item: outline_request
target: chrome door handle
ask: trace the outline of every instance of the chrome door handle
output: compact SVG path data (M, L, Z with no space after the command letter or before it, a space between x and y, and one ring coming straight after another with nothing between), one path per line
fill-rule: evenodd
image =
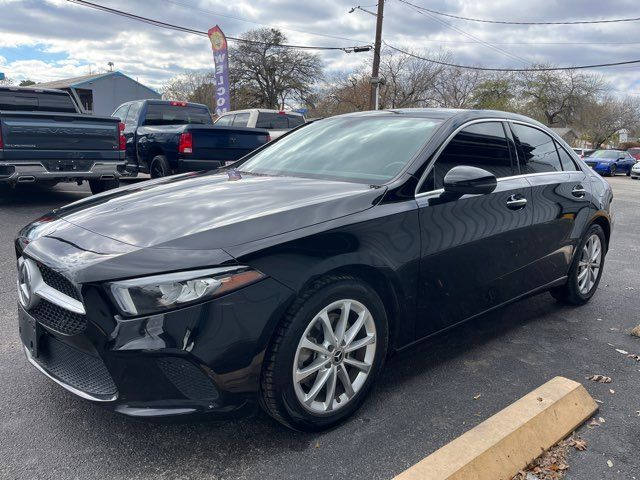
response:
M519 194L515 194L510 196L507 200L506 204L508 208L513 210L517 210L521 209L525 207L527 203L527 199Z
M581 198L585 196L587 192L585 188L580 184L577 184L572 190L572 195L576 197Z

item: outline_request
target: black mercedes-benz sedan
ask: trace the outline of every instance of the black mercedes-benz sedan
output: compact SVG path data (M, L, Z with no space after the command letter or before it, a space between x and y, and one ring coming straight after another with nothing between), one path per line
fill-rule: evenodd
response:
M23 229L16 240L20 331L27 359L44 374L73 393L129 416L153 418L199 414L219 419L250 412L258 405L281 423L298 430L320 430L341 422L363 403L389 353L528 295L548 290L558 301L578 306L590 300L599 285L612 227L610 186L579 159L562 139L530 118L501 112L422 109L405 109L351 114L321 120L300 128L263 147L229 167L214 172L185 174L138 184L97 195L53 211Z

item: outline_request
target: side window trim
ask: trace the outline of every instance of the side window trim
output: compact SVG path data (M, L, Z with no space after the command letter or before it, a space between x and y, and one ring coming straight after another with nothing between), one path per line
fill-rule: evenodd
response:
M523 121L504 118L482 118L469 121L457 127L438 148L431 158L427 162L428 164L421 176L415 190L414 197L419 198L443 191L441 189L425 192L420 192L421 189L435 163L442 152L454 137L462 130L470 125L477 123L490 122L501 122L509 126L508 130L511 131L510 124L519 124L531 127L539 130L548 135L549 134L534 124ZM559 172L546 172L525 174L521 173L519 157L515 143L515 139L508 134L507 139L512 138L516 152L516 156L519 173L511 177L505 177L498 179L498 182L523 177L527 177L535 175L543 175L556 174ZM584 171L579 166L577 171ZM552 137L555 142L558 141Z
M514 166L514 160L517 162L512 153L510 144L511 140L507 133L507 129L504 123L509 121L502 118L482 118L468 121L455 129L440 146L429 161L427 167L424 171L419 181L415 191L415 198L443 190L442 188L421 192L421 189L442 153L458 134L468 127L476 124L487 123L496 123L500 124L508 146L511 164L512 173L515 173ZM513 176L503 177L501 178L512 178Z
M541 128L533 124L522 121L516 120L508 120L509 126L514 139L514 146L515 144L518 160L518 171L520 172L520 176L543 175L553 174L556 173L560 173L564 171L557 147L558 142L551 133L545 131ZM551 138L553 142L556 147L556 153L561 170L559 171L538 172L530 173L522 173L522 170L520 160L520 153L517 145L515 141L516 136L511 127L513 124L517 124L529 127L535 129Z

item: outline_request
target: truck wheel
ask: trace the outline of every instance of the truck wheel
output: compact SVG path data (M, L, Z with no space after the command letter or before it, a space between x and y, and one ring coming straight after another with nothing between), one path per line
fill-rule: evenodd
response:
M150 170L150 174L151 178L159 178L171 175L172 173L169 163L164 155L158 155L153 158L151 163Z
M108 190L114 189L119 187L119 179L114 179L112 180L89 180L89 184L92 194L97 194L102 193Z

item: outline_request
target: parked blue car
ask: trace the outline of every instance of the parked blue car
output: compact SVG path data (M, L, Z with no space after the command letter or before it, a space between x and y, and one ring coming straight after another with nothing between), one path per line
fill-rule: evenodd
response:
M614 176L619 173L626 173L627 177L631 174L631 170L636 161L628 152L620 150L597 150L588 157L584 158L584 161L597 172L602 175Z

